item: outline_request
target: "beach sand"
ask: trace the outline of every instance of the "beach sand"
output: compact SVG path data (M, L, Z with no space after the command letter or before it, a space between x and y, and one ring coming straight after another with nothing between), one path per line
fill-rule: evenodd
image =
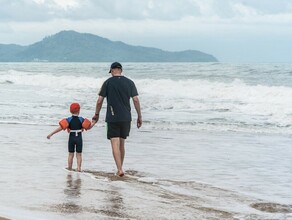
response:
M224 144L227 138L232 146L236 141L238 149L244 141L256 144L252 137L246 134L234 135L219 133L199 132L195 133L163 131L132 130L131 136L127 142L125 166L126 176L122 178L115 176L115 168L108 140L105 139L105 127L96 127L91 131L84 134L83 172L66 171L67 149L67 141L68 135L65 131L56 135L50 140L46 140L46 135L56 127L49 126L12 125L6 124L0 135L1 149L3 157L0 166L0 174L3 178L0 183L0 213L12 219L112 219L283 219L292 219L292 205L286 202L263 192L266 198L255 192L265 188L255 177L249 177L253 171L245 172L252 164L248 160L255 152L260 150L260 143L273 143L265 136L257 137L258 146L254 149L243 148L232 153ZM236 188L240 177L245 178L246 182L254 183L249 192L244 189L250 185L241 184L242 191ZM240 159L246 159L244 163L235 163ZM265 144L264 152L268 152L268 148ZM267 155L272 157L275 152ZM244 164L243 171L239 168ZM290 201L289 195L285 198ZM278 185L282 182L277 180ZM283 138L283 142L288 141Z

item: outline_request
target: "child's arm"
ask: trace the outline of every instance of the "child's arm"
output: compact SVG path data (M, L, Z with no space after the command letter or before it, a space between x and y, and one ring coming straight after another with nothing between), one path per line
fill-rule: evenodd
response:
M60 126L52 132L47 136L47 140L48 139L52 138L50 137L57 133L63 130Z

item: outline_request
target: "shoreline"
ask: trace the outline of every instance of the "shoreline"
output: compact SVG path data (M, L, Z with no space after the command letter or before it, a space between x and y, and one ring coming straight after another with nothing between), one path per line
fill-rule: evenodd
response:
M47 219L71 219L72 209L76 215L76 219L111 218L111 217L141 219L147 214L154 219L176 219L185 218L204 219L208 218L227 219L235 218L248 219L253 215L259 219L276 217L281 220L292 215L292 206L290 198L289 188L281 188L280 182L284 187L289 181L283 177L279 180L274 174L282 172L282 168L290 161L289 154L288 137L238 133L222 132L184 132L132 129L127 145L127 153L125 167L126 177L120 180L114 176L115 167L111 152L110 144L106 137L104 127L95 127L92 131L84 132L83 173L69 172L62 167L66 167L68 133L63 132L55 136L50 140L46 140L46 135L52 130L52 126L6 125L0 135L5 163L0 172L7 177L0 192L3 196L2 207L7 206L8 210L2 210L2 215L11 217L0 217L0 220L21 219L38 219L45 215ZM274 160L281 156L282 160L270 167L265 159ZM280 190L285 193L285 197L275 197ZM264 175L259 178L258 165ZM165 210L173 210L170 216L165 214ZM20 188L23 194L18 194ZM14 180L21 178L21 182ZM264 171L269 168L269 173ZM264 180L266 185L261 185Z

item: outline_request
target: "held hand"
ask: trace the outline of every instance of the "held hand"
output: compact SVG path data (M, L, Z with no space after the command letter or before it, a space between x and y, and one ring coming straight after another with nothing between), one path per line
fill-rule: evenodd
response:
M94 125L98 122L94 120L93 119L91 123L90 130L93 126L94 128Z
M48 134L47 139L50 139L51 137L51 135L49 135Z
M138 117L137 122L137 128L139 129L142 125L142 118L140 117Z
M92 117L92 121L95 121L95 123L98 122L99 118L99 116L100 115L96 114Z

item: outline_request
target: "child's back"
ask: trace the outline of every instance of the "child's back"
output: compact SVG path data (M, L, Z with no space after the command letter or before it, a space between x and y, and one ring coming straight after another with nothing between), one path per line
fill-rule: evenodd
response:
M59 127L46 137L49 139L53 135L59 131L67 129L69 133L68 150L69 154L68 159L68 169L71 170L72 168L73 160L75 151L76 149L77 165L77 170L81 172L82 154L83 143L82 136L82 132L84 129L87 130L91 128L96 122L92 122L92 123L87 119L79 116L80 109L80 105L77 103L72 103L70 107L70 111L72 114L72 116L64 119L59 122Z

